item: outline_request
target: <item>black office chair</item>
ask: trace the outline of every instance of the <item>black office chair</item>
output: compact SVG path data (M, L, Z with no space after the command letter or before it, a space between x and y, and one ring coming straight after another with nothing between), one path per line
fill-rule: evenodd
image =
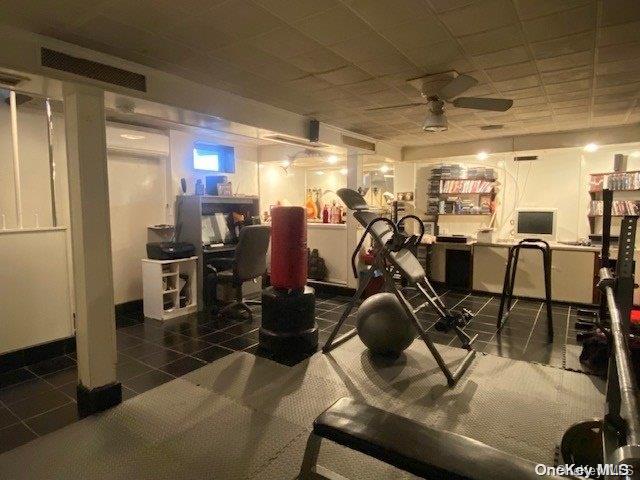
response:
M263 225L252 225L243 227L240 232L238 241L233 259L226 260L226 265L221 270L220 265L207 265L208 269L214 273L216 277L215 283L231 284L235 290L235 300L221 309L217 315L221 316L235 308L240 308L248 312L250 319L252 315L249 305L261 304L259 301L243 299L242 288L243 283L260 277L266 273L267 267L266 257L270 239L270 227ZM215 285L213 293L215 295Z

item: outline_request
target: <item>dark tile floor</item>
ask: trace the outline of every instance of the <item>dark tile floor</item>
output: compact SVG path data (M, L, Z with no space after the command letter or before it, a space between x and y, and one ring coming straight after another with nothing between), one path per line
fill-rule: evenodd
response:
M122 384L124 400L203 366L237 350L242 350L274 360L287 365L294 365L307 356L276 358L258 349L258 329L260 321L260 307L252 307L255 313L252 320L212 319L205 315L195 315L166 324L145 318L139 313L123 314L118 319L117 340L118 357L117 378ZM75 354L68 354L15 370L0 374L0 453L76 421L76 384L77 374ZM575 308L561 305L553 305L555 340L550 344L546 342L546 321L541 302L519 300L514 303L512 315L500 335L496 334L495 321L499 304L499 297L474 295L455 292L443 292L442 296L448 306L459 308L465 307L476 313L476 317L465 329L471 334L478 334L476 349L481 352L563 367L565 343L575 343L575 332L572 327L576 316ZM318 296L316 310L321 346L326 341L333 327L338 320L349 298L336 296L326 297ZM423 311L418 315L435 342L457 346L459 342L453 333L441 333L432 328L436 318L433 313ZM353 315L346 322L353 326L356 319Z

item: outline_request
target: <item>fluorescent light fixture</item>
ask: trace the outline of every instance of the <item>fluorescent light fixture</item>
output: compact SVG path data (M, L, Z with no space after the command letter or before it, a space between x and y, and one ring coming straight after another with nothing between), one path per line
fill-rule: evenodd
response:
M480 160L486 160L489 156L490 155L486 152L484 151L480 151L476 156L477 159Z
M144 135L130 134L121 134L120 137L129 140L140 140L145 138L145 136Z
M391 168L386 165L384 165L380 167L380 172L385 173L389 172L390 169Z
M343 175L347 175L348 173L348 169L346 168L342 168L340 171L341 174Z
M320 170L318 171L316 171L315 174L318 175L324 175L324 171Z
M332 165L337 163L338 161L338 157L335 155L331 155L327 157L327 162Z
M384 175L384 178L394 178L394 175L392 174L388 174Z
M583 150L586 152L594 152L598 150L599 148L599 146L595 143L588 143L588 144L584 146Z
M423 125L423 130L430 133L445 131L448 129L447 119L444 114L444 102L437 100L430 100L427 104L427 113Z

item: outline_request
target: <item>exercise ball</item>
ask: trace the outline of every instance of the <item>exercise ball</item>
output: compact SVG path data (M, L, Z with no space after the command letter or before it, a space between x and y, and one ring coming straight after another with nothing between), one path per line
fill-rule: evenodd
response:
M373 295L364 300L356 314L358 336L373 354L386 356L399 356L413 341L417 333L399 301L394 294L386 292Z

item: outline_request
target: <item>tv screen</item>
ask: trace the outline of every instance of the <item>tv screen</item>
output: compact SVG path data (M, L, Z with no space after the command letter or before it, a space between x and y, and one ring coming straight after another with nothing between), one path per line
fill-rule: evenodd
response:
M235 156L233 147L195 142L193 149L193 168L197 170L222 173L235 173Z
M551 211L518 211L517 232L521 234L553 235L554 217L555 212Z

